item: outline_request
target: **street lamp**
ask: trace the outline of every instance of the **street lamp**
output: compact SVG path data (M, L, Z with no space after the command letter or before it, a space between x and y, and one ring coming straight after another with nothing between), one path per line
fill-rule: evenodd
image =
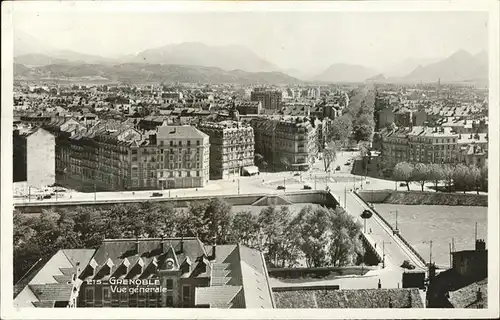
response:
M384 241L382 242L383 248L383 257L382 255L383 262L382 260L383 264L383 268L385 268L385 244L392 244L392 242Z
M421 243L429 244L429 256L430 254L429 259L429 265L431 265L432 261L432 245L433 241L431 240L429 241L424 241Z
M362 212L361 217L363 218L364 222L364 233L366 233L366 220L372 217L373 214L371 210L366 209Z

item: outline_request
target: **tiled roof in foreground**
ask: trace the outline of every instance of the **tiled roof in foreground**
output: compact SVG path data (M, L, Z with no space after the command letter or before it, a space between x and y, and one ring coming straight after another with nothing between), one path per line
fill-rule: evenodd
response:
M424 306L418 290L414 288L408 289L370 289L348 290L302 290L299 288L294 288L290 290L274 292L274 296L277 308L423 308Z

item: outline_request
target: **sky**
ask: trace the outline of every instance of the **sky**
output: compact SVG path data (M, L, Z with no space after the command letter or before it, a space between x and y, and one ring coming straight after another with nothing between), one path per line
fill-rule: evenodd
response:
M410 58L445 58L461 48L474 54L487 49L488 39L488 13L474 12L230 12L162 12L158 13L146 12L89 12L75 11L61 12L33 11L28 13L14 12L13 17L14 37L17 32L30 35L46 45L59 49L66 49L84 53L115 57L139 52L146 49L180 42L202 42L208 45L244 45L265 59L284 69L294 68L306 72L315 72L335 63L357 64L380 69Z

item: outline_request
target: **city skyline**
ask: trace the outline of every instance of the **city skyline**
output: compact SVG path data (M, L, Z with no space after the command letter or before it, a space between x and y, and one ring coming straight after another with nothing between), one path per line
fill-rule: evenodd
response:
M53 50L70 50L85 54L99 55L104 57L121 58L149 49L187 42L197 42L212 46L244 46L255 52L258 56L283 70L295 69L308 73L318 73L333 64L340 63L361 65L383 71L409 59L423 60L442 59L461 49L474 54L488 50L488 15L483 12L389 12L217 12L138 13L120 12L111 13L72 11L67 12L49 11L31 12L13 12L14 43L25 34ZM127 37L116 37L116 30L120 30Z

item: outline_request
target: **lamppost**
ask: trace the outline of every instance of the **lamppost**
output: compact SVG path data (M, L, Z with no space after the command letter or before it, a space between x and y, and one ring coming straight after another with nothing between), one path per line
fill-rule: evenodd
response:
M366 220L372 217L373 214L371 210L366 209L362 212L361 217L363 218L364 222L364 233L366 233Z
M429 244L429 265L431 265L432 261L432 245L433 241L431 240L429 241L424 241L421 243Z
M382 260L383 264L383 268L385 268L385 244L392 244L392 242L384 241L382 242L383 248L383 257L382 255L383 262Z
M96 200L96 184L94 184L94 203Z

